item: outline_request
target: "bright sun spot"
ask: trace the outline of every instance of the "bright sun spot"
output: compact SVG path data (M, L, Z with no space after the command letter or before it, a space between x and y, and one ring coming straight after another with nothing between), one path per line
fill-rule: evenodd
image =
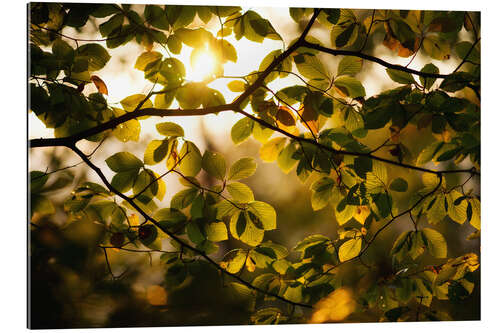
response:
M191 71L187 74L189 80L196 81L202 81L208 78L212 74L214 73L216 65L217 65L217 61L213 53L208 50L209 49L205 49L198 52L192 51L196 53L192 55L191 64Z

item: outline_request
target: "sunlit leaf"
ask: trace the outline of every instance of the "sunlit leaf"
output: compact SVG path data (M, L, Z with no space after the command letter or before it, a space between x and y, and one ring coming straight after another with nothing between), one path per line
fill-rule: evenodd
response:
M279 154L283 149L286 143L286 138L280 137L278 137L270 140L263 145L262 146L259 151L259 154L262 160L266 162L272 162L276 160Z
M116 172L122 172L126 171L137 170L143 166L143 162L131 153L127 152L119 152L106 159L106 163L110 169Z
M182 127L175 123L171 122L163 122L165 123L160 123L156 124L157 131L162 135L166 136L183 137L184 135L184 131Z
M184 176L196 176L201 169L202 165L202 156L199 150L195 144L189 141L185 141L183 145L179 154L179 157L181 160L179 164L179 168Z
M447 254L447 246L446 241L441 233L433 229L428 228L424 228L422 231L424 238L424 242L426 242L428 248L431 255L437 258L446 258Z
M246 185L242 183L237 182L234 182L227 184L226 187L231 196L235 201L243 203L247 203L253 201L254 201L254 196L252 190Z

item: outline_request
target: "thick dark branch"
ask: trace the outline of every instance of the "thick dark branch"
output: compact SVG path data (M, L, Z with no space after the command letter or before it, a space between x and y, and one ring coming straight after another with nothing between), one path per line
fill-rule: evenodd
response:
M32 148L54 146L67 146L75 143L81 140L100 133L107 130L112 129L125 122L143 116L158 116L162 117L183 116L199 116L226 111L234 110L232 104L208 107L201 109L168 109L146 108L130 112L106 122L71 136L60 138L34 139L29 141L29 146Z
M306 47L330 54L335 56L340 55L349 56L353 56L377 63L387 68L398 70L412 74L418 75L422 77L433 78L446 78L451 74L441 74L427 73L416 70L399 65L392 64L374 56L363 53L359 51L339 50L328 48L318 44L308 42L305 39L302 43L302 46Z
M272 63L263 71L259 75L255 82L251 85L236 99L232 103L228 104L200 109L164 109L148 108L134 111L113 119L107 122L74 135L64 138L36 139L30 140L29 145L31 148L53 146L69 146L73 145L78 141L115 127L122 123L135 118L148 115L155 116L198 116L230 110L240 113L268 128L281 133L286 136L300 142L306 142L335 154L341 154L355 156L363 156L386 163L413 170L441 175L445 173L467 173L479 175L476 169L436 171L387 159L373 155L369 153L353 152L338 150L307 138L296 136L266 122L242 110L239 105L257 89L263 85L265 79L281 62L298 48L303 46L315 49L335 55L353 55L379 63L388 68L396 69L425 77L444 78L448 75L440 74L424 73L401 66L388 63L378 58L355 51L337 50L330 49L319 45L307 42L305 39L319 13L319 9L315 11L299 39L284 52L274 59Z
M90 168L94 170L108 189L127 202L140 214L147 220L148 220L170 237L184 247L194 252L205 259L223 273L237 280L246 286L251 289L293 305L309 308L313 307L308 304L299 303L291 301L283 297L252 285L251 283L245 280L236 274L231 273L222 268L216 261L211 258L204 252L192 246L185 241L174 234L160 224L137 205L134 200L133 200L112 186L107 179L99 167L92 163L84 153L74 145L67 145L67 147L74 151Z
M388 159L373 155L369 151L368 153L339 150L329 146L327 146L316 141L308 138L297 136L266 122L265 120L258 118L241 109L235 110L265 127L273 130L299 142L305 142L314 145L331 153L336 154L355 156L361 156L380 161L381 162L417 171L439 175L449 173L469 173L475 175L480 175L475 168L451 170L444 170L440 171L428 169Z

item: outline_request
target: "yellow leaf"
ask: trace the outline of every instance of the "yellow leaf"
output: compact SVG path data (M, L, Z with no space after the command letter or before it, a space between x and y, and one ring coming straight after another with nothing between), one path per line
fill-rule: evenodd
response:
M366 220L366 219L370 214L370 208L367 206L359 206L357 207L353 217L360 223L363 224Z
M153 285L148 287L146 295L147 299L150 304L154 306L158 306L165 305L167 302L167 295L166 290L162 287L158 285Z
M249 272L254 272L256 267L256 266L251 257L249 256L248 255L246 262L246 267Z
M314 305L315 312L313 314L310 320L311 323L338 322L343 320L349 316L356 309L356 302L353 296L353 292L349 288L343 287L334 291Z
M99 93L108 95L108 90L106 85L102 79L95 75L91 75L90 79L94 84L99 92Z
M262 160L266 162L272 162L276 160L279 154L283 149L286 143L286 138L280 137L272 139L263 145L262 145L259 151L259 154Z

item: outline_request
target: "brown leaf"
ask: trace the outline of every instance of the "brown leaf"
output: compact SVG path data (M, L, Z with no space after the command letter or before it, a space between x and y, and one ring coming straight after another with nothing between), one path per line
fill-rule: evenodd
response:
M280 106L277 111L276 116L277 121L281 123L282 125L287 126L291 126L295 125L296 120L291 110L288 108L284 106Z
M106 85L102 79L95 75L92 75L89 79L93 82L97 89L100 93L108 95L108 90Z
M301 114L301 119L304 124L305 121L306 126L315 134L317 134L319 130L318 115L316 111L311 107L307 105L303 105L301 109L299 111L300 116Z

